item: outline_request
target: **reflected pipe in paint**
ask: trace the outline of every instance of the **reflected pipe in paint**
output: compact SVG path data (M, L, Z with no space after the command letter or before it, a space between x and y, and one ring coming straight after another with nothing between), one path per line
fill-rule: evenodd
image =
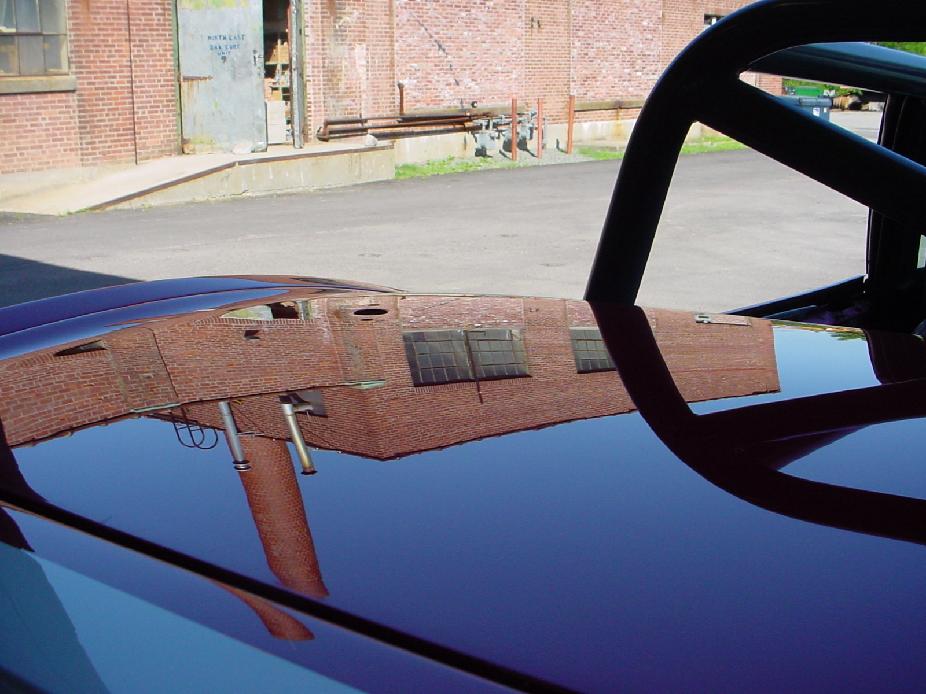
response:
M245 471L250 470L250 465L245 458L234 418L228 401L219 401L218 405L223 421L225 436L234 461L234 468L239 471Z
M306 475L315 474L317 471L311 459L308 449L305 444L301 431L296 420L294 407L291 403L281 402L280 405L285 418L302 467L302 474Z

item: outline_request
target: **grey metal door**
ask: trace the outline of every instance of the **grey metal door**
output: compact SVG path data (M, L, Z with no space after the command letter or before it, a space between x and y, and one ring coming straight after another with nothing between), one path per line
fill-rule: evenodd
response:
M178 0L178 17L182 143L184 153L196 153L218 151L232 151L240 153L267 150L266 116L263 92L264 61L263 50L263 13L261 0Z

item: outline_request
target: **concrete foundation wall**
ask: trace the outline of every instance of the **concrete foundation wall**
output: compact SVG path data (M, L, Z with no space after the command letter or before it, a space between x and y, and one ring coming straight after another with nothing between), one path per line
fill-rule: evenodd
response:
M449 157L462 158L475 156L475 142L473 136L468 133L452 133L398 139L394 141L396 165L424 162L445 159Z
M353 152L245 162L114 205L115 209L142 208L151 206L209 200L246 195L263 195L334 187L392 179L395 167L395 153L390 145L383 145Z

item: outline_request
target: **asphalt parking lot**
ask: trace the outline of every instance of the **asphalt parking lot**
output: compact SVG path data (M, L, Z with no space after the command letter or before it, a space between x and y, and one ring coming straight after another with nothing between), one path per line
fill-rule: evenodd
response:
M0 304L4 305L65 292L133 280L212 274L298 274L361 280L423 292L502 293L581 297L620 162L609 161L461 174L385 182L317 192L130 211L87 213L64 218L8 218L0 220ZM679 163L640 298L645 305L713 310L727 309L835 281L864 271L865 208L749 150L684 156Z

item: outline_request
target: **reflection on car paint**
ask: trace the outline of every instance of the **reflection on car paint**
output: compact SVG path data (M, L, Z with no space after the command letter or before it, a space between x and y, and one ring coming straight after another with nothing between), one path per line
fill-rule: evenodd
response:
M502 661L577 688L600 686L596 653L570 652L576 666L545 670L536 634L526 627L524 606L508 589L491 598L479 585L486 576L505 586L540 567L588 563L575 556L590 508L603 513L597 494L668 473L664 463L674 455L733 498L806 521L919 542L920 501L888 499L863 490L825 489L775 471L793 460L815 455L848 433L900 417L921 416L922 342L856 330L850 343L822 329L800 328L825 360L830 350L852 348L862 391L793 398L779 369L791 358L774 336L798 329L757 319L705 321L697 314L666 311L613 312L578 301L492 297L389 295L315 295L289 290L280 302L247 304L142 322L93 340L62 343L0 363L0 381L7 396L0 405L6 444L2 486L48 502L297 594L369 616L404 630L494 660L497 652L456 618L433 622L434 610L488 610L513 637ZM311 642L314 631L264 598L222 583L219 588L242 601L275 640ZM493 538L515 562L501 565L477 555L490 518L508 525ZM581 594L566 595L560 578L546 586L578 614L588 609ZM437 598L468 565L474 572L453 593L459 609ZM556 508L568 535L550 535L543 507ZM684 412L693 403L722 403L725 411L703 416ZM422 528L405 524L402 505L431 519ZM619 571L596 563L605 583L622 584ZM386 473L356 466L362 461L395 461ZM637 426L645 420L663 443L647 440ZM551 540L552 557L535 547L538 534ZM488 485L474 496L461 491L480 478ZM594 524L620 529L614 511ZM633 466L620 453L627 445L636 451ZM606 533L600 540L622 546L628 541ZM713 496L712 507L743 513ZM463 501L474 515L453 519ZM846 419L843 398L852 412L877 412ZM742 527L768 523L750 514ZM599 605L605 594L591 590L587 598ZM516 489L522 498L495 495ZM774 403L776 416L761 417ZM319 473L299 478L296 469Z

